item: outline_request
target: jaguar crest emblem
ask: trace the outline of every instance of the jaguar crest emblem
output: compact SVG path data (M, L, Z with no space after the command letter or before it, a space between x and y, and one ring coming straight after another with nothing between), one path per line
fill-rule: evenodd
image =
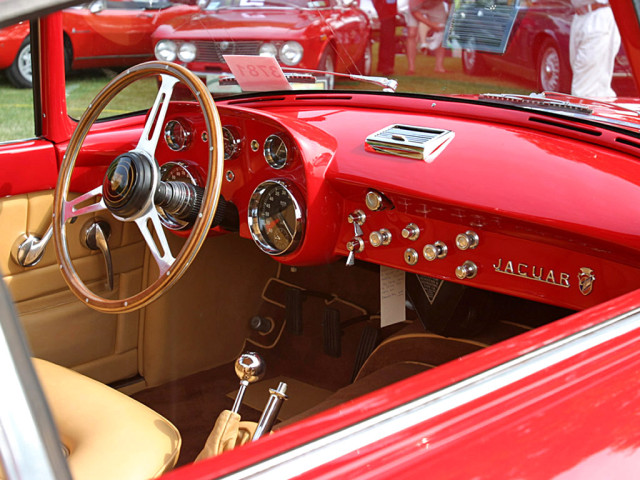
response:
M586 296L590 294L593 288L593 284L595 280L595 276L592 269L586 267L582 267L578 276L579 278L579 289L582 294Z

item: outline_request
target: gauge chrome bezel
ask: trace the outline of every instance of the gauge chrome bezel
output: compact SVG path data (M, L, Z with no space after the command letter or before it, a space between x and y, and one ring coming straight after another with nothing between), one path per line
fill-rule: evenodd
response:
M185 150L190 146L193 135L193 130L191 126L183 121L174 119L167 122L164 127L163 131L163 135L165 142L170 149L177 152ZM175 126L179 127L182 131L184 141L180 141L176 139L173 133L173 129Z
M228 161L233 159L237 157L240 152L242 140L236 128L232 126L222 126L223 138L224 143L225 141L224 156L224 161ZM228 156L226 151L227 145L230 147L230 153Z
M263 148L263 155L266 161L273 169L278 170L282 169L289 164L290 160L289 156L290 154L290 148L288 142L281 135L275 134L271 134L265 140ZM281 161L277 159L273 144L277 141L281 143L279 144L285 147L285 158L284 162L280 163Z
M297 248L303 238L304 226L304 204L298 191L291 183L284 180L277 179L273 179L264 182L257 186L250 198L248 210L248 223L250 232L254 241L261 250L270 255L275 256L283 255L291 252ZM286 248L282 249L275 247L269 243L261 231L259 221L259 208L263 197L274 188L282 188L287 194L294 207L295 217L295 223L292 238Z

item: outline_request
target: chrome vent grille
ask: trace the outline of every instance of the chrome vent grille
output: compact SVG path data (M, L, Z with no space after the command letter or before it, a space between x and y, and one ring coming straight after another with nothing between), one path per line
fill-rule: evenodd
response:
M453 131L431 128L396 124L385 128L368 136L365 143L365 149L369 151L423 160L430 162L437 156L452 139L454 135Z
M196 41L195 43L197 50L197 62L225 63L222 55L259 55L259 50L262 42L254 41L238 41L234 42L226 41Z

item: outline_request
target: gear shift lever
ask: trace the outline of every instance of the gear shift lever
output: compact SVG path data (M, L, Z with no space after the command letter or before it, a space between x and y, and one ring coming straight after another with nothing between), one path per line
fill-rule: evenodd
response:
M248 385L261 379L264 375L266 370L266 366L262 358L256 352L248 352L241 355L237 360L235 364L235 371L240 380L240 386L231 411L235 413L238 413L245 392Z

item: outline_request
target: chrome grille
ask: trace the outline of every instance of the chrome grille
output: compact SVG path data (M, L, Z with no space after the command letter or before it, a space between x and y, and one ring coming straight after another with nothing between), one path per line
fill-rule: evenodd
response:
M450 142L454 135L452 131L417 126L401 125L396 124L385 128L368 136L365 142L365 148L369 151L430 161Z
M197 50L197 62L224 63L223 55L259 55L259 49L262 43L255 41L239 41L235 42L225 41L196 41L195 43Z

